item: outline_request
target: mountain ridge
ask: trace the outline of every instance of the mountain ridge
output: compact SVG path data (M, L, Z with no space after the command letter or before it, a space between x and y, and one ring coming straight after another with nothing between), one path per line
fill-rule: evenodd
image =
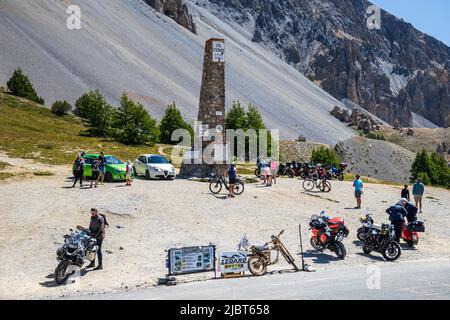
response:
M366 9L372 4L365 0L230 0L195 0L221 17L241 24L252 23L254 27L253 41L263 44L338 99L347 98L391 124L397 121L404 126L412 126L413 120L412 113L419 114L440 127L450 127L450 48L440 41L416 29L410 24L382 10L381 29L370 31L366 25Z

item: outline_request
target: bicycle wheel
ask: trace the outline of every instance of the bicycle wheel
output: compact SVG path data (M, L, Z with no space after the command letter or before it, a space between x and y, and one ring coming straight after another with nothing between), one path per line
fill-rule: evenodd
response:
M322 181L320 184L320 190L323 192L327 193L331 191L331 184L327 181Z
M312 179L308 179L304 180L302 184L303 188L307 191L312 191L314 189L315 185L315 181Z
M212 181L209 186L209 190L214 194L219 194L222 189L222 183L219 181Z
M244 191L244 184L241 182L236 182L236 183L234 187L234 194L239 195L241 195Z

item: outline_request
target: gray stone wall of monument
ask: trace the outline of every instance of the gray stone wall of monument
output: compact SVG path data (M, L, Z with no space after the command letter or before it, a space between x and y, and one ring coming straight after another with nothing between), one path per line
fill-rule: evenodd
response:
M204 150L208 145L213 144L223 147L224 154L226 150L223 146L225 142L225 43L224 39L217 39L213 38L206 41L205 46L203 71L198 116L198 120L203 126L198 125L194 129L197 135L203 135L201 144L197 146L201 156ZM206 177L208 173L223 174L226 169L226 161L214 164L194 163L196 159L192 159L192 163L183 163L180 173L181 176L190 177Z

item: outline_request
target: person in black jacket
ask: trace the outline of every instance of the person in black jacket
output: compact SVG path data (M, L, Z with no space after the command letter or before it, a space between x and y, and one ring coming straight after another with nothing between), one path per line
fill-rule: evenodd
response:
M105 219L103 215L99 214L98 210L95 208L91 208L91 215L90 224L88 229L92 237L96 239L98 248L97 252L98 262L98 266L92 270L103 270L102 249L102 245L105 235L105 228L108 224ZM87 268L91 268L95 267L95 258L91 263ZM81 226L76 226L80 230L85 230L87 229Z
M417 216L418 208L412 203L408 201L406 201L405 210L406 208L407 214L407 219L408 223L414 222L418 220ZM404 200L406 200L405 198Z
M407 215L408 214L405 208L405 204L401 201L398 203L388 208L385 212L389 214L389 219L394 227L395 235L395 242L400 243L401 236L402 232L402 228L404 221L404 219Z
M404 187L401 192L401 198L408 199L406 200L410 201L410 193L408 187L408 185L404 185Z

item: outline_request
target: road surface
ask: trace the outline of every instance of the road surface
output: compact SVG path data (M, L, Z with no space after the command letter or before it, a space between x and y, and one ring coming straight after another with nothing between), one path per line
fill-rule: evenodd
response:
M74 299L101 299L114 300L118 299L133 300L202 300L206 299L231 300L246 300L259 299L263 300L282 299L376 299L399 300L430 299L450 299L450 260L436 260L434 261L379 263L368 266L347 267L309 272L301 272L295 273L289 272L274 274L258 278L252 277L237 279L224 279L180 284L173 287L159 287L121 293L77 297Z

